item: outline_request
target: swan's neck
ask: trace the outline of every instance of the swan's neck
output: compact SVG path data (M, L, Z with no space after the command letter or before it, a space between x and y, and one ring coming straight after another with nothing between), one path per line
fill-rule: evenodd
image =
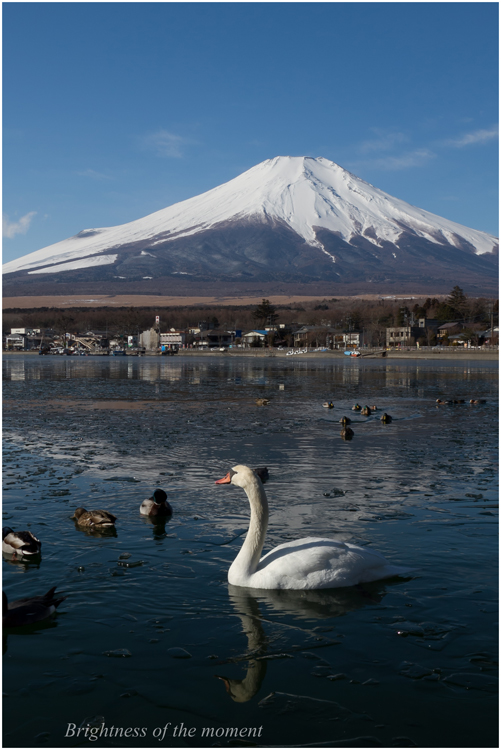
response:
M237 575L246 577L252 575L256 570L260 560L267 530L269 513L267 499L263 486L259 480L255 479L244 487L251 507L251 513L250 524L244 544L232 565L229 572L233 578Z

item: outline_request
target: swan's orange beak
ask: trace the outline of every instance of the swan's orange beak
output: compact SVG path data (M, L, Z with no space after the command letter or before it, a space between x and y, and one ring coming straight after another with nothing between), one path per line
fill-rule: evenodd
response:
M230 684L228 679L222 676L216 675L213 676L223 681L225 685L226 691L226 692L231 694Z
M231 483L231 476L229 471L226 476L220 479L215 481L216 484L220 484Z

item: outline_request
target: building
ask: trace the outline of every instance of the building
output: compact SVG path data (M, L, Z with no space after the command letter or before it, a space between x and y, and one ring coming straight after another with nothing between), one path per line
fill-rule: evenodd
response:
M358 332L343 332L326 325L319 326L304 326L294 332L294 346L311 346L320 347L324 346L330 349L336 349L350 347L359 347L361 334Z
M23 328L12 328L11 330L11 334L16 334L29 336L41 334L41 329Z
M437 328L437 339L448 339L450 335L454 335L459 334L463 327L464 327L462 323L458 321L454 321L443 324Z
M5 337L5 350L29 351L37 349L40 349L43 340L43 336L38 328L38 333L34 333L34 329L11 329L11 334ZM30 333L24 333L28 331Z
M186 346L186 331L177 331L174 329L170 329L170 331L165 333L160 333L160 339L159 344L162 351L177 350Z
M304 325L293 333L294 347L309 346L324 346L326 343L326 338L328 334L328 329L323 326L310 326Z
M419 318L416 324L394 327L388 327L386 330L386 347L405 346L414 346L418 343L420 339L426 339L426 344L430 344L437 333L438 322L434 319Z
M195 340L194 346L198 348L204 349L229 348L234 343L235 337L234 332L217 329L206 329L200 331Z
M242 335L241 339L245 346L263 346L266 342L267 337L270 333L270 331L263 329L254 329Z
M359 348L361 341L361 336L360 332L346 332L342 334L342 340L345 348Z
M494 326L492 329L490 328L483 332L479 334L482 339L484 344L490 346L494 345L498 345L499 335L499 326Z
M148 330L142 332L139 337L139 346L144 349L148 351L158 351L160 344L160 335L159 331L152 327Z
M399 327L387 327L386 332L386 346L393 347L400 345L409 346L414 346L416 343L415 332L413 326L401 326Z
M127 347L130 348L137 348L139 345L139 335L128 335L127 338Z
M25 348L25 337L16 333L12 333L6 336L5 342L5 346L6 350L14 350L23 351Z

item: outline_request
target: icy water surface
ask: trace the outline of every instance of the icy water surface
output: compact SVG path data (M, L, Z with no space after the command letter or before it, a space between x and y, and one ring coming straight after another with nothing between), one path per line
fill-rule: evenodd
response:
M29 632L9 631L4 636L4 746L75 747L286 745L473 747L497 746L497 362L290 361L207 358L72 358L12 357L4 361L4 525L32 531L43 543L41 562L27 564L4 559L4 588L11 599L40 594L54 585L67 596L54 620ZM213 483L237 463L269 468L270 524L265 549L302 536L326 536L376 548L391 562L416 569L411 577L333 591L267 592L229 587L226 572L242 544L249 518L247 499L240 488ZM99 537L78 529L70 517L77 507L108 509L118 517L115 535ZM163 527L139 516L139 504L158 487L166 489L175 514ZM435 406L435 398L486 398L485 405ZM339 436L341 415L353 418L354 440L345 443ZM88 725L108 733L92 744L77 730ZM356 402L379 407L368 419L350 411ZM391 425L380 424L383 410L393 417ZM259 397L271 398L267 408L255 405ZM335 409L321 408L325 400L333 400Z

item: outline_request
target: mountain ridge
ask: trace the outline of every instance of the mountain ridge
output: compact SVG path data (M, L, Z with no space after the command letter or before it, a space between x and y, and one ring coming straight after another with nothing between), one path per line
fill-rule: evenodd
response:
M443 278L444 287L465 280L475 287L492 287L496 276L498 240L489 234L463 226L394 198L323 157L276 157L260 163L222 186L118 227L93 228L4 265L4 286L15 288L74 283L94 285L98 279L114 286L126 283L141 283L142 294L149 283L163 279L172 288L180 279L198 281L235 283L245 281L259 283L274 281L298 285L331 282L334 286L357 283L385 285L415 281L419 286Z

